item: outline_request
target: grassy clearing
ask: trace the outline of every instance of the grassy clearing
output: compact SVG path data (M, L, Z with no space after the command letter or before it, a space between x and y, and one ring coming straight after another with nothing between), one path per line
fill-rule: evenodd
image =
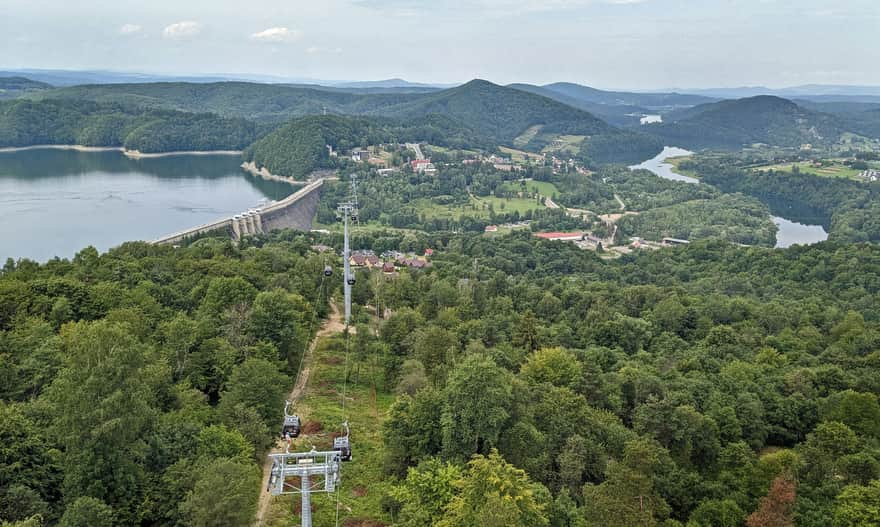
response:
M674 170L673 171L678 174L695 178L699 179L699 175L696 171L682 168L681 165L684 161L691 160L693 156L680 156L678 157L671 157L666 159L665 162L673 166Z
M573 155L578 154L585 139L585 136L581 135L561 135L556 137L554 141L543 149L542 151L548 153L567 153Z
M512 213L517 211L521 214L533 210L544 208L544 205L537 202L537 200L528 198L516 198L508 199L491 196L479 197L479 202L483 204L482 216L489 216L489 210L488 206L490 203L495 213Z
M457 204L443 205L435 203L428 199L422 199L416 200L411 203L420 213L431 219L437 218L452 219L458 219L465 215L485 218L490 216L489 204L496 213L510 213L517 211L522 214L528 211L544 208L544 205L531 198L513 198L509 199L491 196L472 197L468 204Z
M522 163L523 163L529 160L541 161L542 155L502 146L498 148L502 153L510 157L512 161Z
M543 196L547 196L551 197L558 194L558 190L553 183L541 181L529 180L525 182L526 192L530 194L537 193ZM502 187L507 190L518 191L522 191L523 187L519 181L511 181L503 183Z
M465 149L452 149L445 147L428 144L422 149L429 152L433 152L451 155L460 154L466 156L473 156L479 154L479 152L475 150Z
M534 125L525 130L525 131L513 140L513 144L518 147L521 148L526 145L540 132L544 125Z
M792 172L794 166L797 166L800 172L804 174L809 174L821 177L842 178L854 179L861 171L849 167L841 163L835 162L826 166L813 166L811 162L807 161L802 162L768 165L754 168L757 170L771 170L785 172Z
M313 446L320 451L332 448L333 433L341 432L341 423L347 418L350 424L353 460L342 465L342 484L339 491L339 525L366 525L377 526L390 524L390 520L381 510L381 499L389 489L389 483L383 481L382 467L383 451L381 428L394 397L384 389L381 369L373 356L369 357L361 364L359 373L353 350L349 354L349 382L346 388L346 408L343 414L341 403L345 365L344 338L340 334L319 341L311 360L309 378L305 394L296 410L303 420L304 432L295 442L291 450L307 451ZM266 520L266 527L286 527L299 524L300 495L287 495L273 498ZM335 508L336 495L312 494L313 522L314 527L330 527L335 525Z

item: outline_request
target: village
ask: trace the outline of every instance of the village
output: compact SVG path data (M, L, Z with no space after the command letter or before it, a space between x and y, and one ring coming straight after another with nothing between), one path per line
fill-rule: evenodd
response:
M352 250L348 261L352 268L368 270L378 270L387 278L395 278L401 269L420 270L431 267L430 258L434 252L432 248L428 248L420 255L413 253L405 253L398 251L385 251L378 255L372 249ZM320 253L333 252L333 248L326 245L313 245L312 249Z
M440 168L453 166L486 165L503 172L525 172L528 168L547 167L555 174L572 171L588 177L592 172L575 159L556 155L566 152L555 147L540 154L501 147L501 154L470 152L454 157L448 155L446 150L434 146L414 143L399 144L384 144L365 148L361 147L352 149L346 156L353 162L368 164L377 175L386 176L405 171L435 176ZM550 241L559 241L572 243L581 249L595 251L605 258L614 258L640 250L655 250L689 243L688 240L667 237L655 242L636 236L625 240L618 239L616 222L624 216L638 214L638 212L625 210L625 204L615 195L622 208L619 213L598 215L586 210L565 208L555 203L551 196L537 193L535 197L547 208L564 210L569 216L584 220L594 220L602 225L607 234L603 236L588 230L568 232L535 232L533 236ZM361 268L380 269L389 276L401 268L420 269L430 265L428 253L420 256L384 253L378 256L370 250L353 252L350 265ZM494 236L515 230L532 228L530 219L496 225L487 225L484 230L485 236ZM440 151L444 160L436 163L425 152ZM515 180L522 184L532 182L530 178L525 177ZM516 192L520 198L534 197L525 192ZM329 146L330 155L340 155Z

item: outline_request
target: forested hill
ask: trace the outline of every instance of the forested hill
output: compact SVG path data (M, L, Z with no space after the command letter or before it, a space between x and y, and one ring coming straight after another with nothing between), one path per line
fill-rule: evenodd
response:
M591 113L616 126L635 126L639 124L641 115L650 112L645 108L629 104L619 103L602 103L580 98L572 97L567 94L551 90L546 87L524 84L512 84L508 87L549 98L566 105Z
M630 105L656 109L693 106L712 102L717 99L697 95L674 93L640 93L602 90L573 83L559 82L541 86L548 91L564 95L573 99L604 105Z
M378 94L309 86L297 86L240 82L196 83L170 82L158 83L100 85L85 85L62 88L38 94L40 98L58 98L107 102L149 108L171 109L190 112L208 112L229 117L238 117L261 121L280 122L296 117L327 112L339 114L363 114L388 106L419 98L419 94L408 93Z
M24 77L4 77L0 76L0 100L4 99L17 97L27 93L45 90L52 87L48 84L32 80Z
M590 114L544 97L476 80L459 87L427 93L358 93L326 88L231 82L200 84L174 83L91 85L62 88L39 94L40 98L60 98L114 103L145 108L159 108L195 112L210 112L218 115L270 121L284 121L292 117L321 114L325 111L336 114L381 116L411 119L438 113L455 119L486 137L501 142L509 142L533 125L544 125L548 130L589 135L611 131L612 127Z
M486 137L501 143L509 143L533 126L541 126L543 132L551 132L582 135L593 135L613 132L613 127L589 113L563 104L548 98L480 80L474 80L462 86L421 96L418 99L383 109L379 113L396 118L411 119L431 114L440 114L453 118Z
M764 143L779 146L798 146L804 144L826 144L836 142L846 130L845 125L835 116L807 110L788 100L773 96L759 96L707 104L670 114L667 122L650 125L647 130L664 138L668 144L674 144L689 148L707 148L711 147L736 148L745 144Z
M327 146L331 146L336 151L346 152L354 147L393 142L426 142L437 145L464 148L482 147L490 148L494 145L452 119L438 115L431 115L403 123L385 118L320 115L295 119L262 138L246 149L244 156L247 161L253 161L259 169L264 167L275 174L301 179L317 168L336 168L341 158L331 156Z
M195 150L228 150L241 149L253 142L259 134L259 127L254 123L241 119L227 119L211 114L197 114L163 110L142 110L115 104L101 104L85 101L53 100L39 102L21 99L0 103L0 147L15 147L48 144L75 144L87 146L121 147L146 153L157 152Z

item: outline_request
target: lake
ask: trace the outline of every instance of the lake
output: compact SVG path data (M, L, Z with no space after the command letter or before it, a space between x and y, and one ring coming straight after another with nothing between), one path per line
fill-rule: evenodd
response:
M43 262L56 256L69 258L89 244L103 251L129 240L152 240L164 235L233 215L258 205L263 200L278 200L293 192L293 187L287 183L252 177L240 168L241 159L237 156L210 155L200 156L177 156L132 160L117 152L82 152L66 150L40 149L0 153L0 262L24 257Z
M816 243L827 239L828 235L823 225L802 223L804 216L799 214L788 218L780 216L771 216L772 221L778 226L775 248L785 248L797 244L803 245ZM667 146L657 156L638 165L632 165L630 169L646 169L662 178L689 183L698 184L698 179L673 172L674 166L664 161L668 158L693 155L693 152L680 148ZM780 207L770 204L771 210L778 211Z

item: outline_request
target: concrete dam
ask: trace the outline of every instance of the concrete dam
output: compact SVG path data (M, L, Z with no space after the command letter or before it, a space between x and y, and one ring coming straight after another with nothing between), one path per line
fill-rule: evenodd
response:
M245 236L287 228L307 231L311 229L312 221L316 213L320 192L325 180L320 178L303 187L286 198L261 208L253 209L233 217L202 225L162 237L151 242L155 244L175 244L197 235L220 230L230 233L234 240L238 240Z

